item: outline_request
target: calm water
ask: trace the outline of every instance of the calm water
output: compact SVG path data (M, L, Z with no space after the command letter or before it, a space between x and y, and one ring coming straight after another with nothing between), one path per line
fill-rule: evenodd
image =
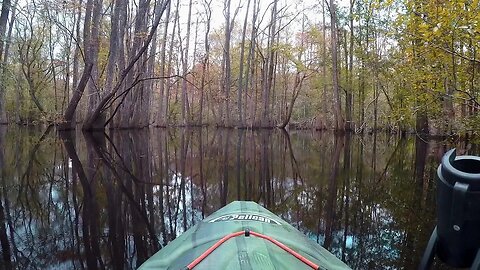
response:
M414 269L419 261L435 223L435 170L443 153L453 145L459 147L462 153L479 154L479 150L466 143L425 142L414 137L401 140L393 135L335 136L331 133L264 131L217 130L213 129L120 131L103 134L56 134L52 131L11 128L0 130L0 182L0 269L134 269L163 246L200 220L233 200L253 200L265 206L322 245L355 269Z

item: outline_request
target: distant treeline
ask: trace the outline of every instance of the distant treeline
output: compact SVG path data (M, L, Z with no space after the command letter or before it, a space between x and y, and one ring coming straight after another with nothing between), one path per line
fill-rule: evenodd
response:
M480 44L480 7L478 1L400 1L350 0L347 6L338 6L335 0L321 1L310 5L283 0L262 1L258 0L188 0L66 0L61 2L50 0L17 1L3 0L0 18L0 122L25 124L48 122L67 129L81 125L83 129L126 128L141 128L149 126L199 126L203 125L246 128L305 128L346 130L358 132L384 130L437 134L460 134L475 133L480 127L479 81L480 63L477 54Z

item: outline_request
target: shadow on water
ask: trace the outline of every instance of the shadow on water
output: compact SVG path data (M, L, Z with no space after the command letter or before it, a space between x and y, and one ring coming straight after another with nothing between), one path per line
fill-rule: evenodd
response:
M137 131L116 131L108 133L59 133L0 127L0 269L134 269L170 241L216 210L234 200L251 200L259 202L325 247L355 269L414 269L419 261L435 222L435 171L442 154L451 146L440 142L427 142L415 137L403 139L383 134L362 137L353 135L336 136L330 133L231 130L213 129L161 129ZM471 154L479 154L471 144L457 143L457 147ZM446 268L437 263L438 268Z

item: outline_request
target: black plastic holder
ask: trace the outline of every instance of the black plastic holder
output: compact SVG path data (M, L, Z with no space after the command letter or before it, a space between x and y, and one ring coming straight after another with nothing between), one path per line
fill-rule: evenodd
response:
M431 268L433 261L435 257L437 244L437 229L436 226L431 235L423 256L418 269L421 270L428 270ZM476 256L470 268L472 270L480 270L480 249L476 252Z
M454 267L465 268L469 268L473 270L480 270L480 157L474 156L457 156L454 148L445 154L437 171L437 225L432 233L419 266L419 270L429 270L436 256L446 264Z

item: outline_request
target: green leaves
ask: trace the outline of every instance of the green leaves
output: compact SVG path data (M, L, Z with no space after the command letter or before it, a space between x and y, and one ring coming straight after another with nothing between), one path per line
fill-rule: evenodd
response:
M409 101L410 104L401 103L407 106L413 106L414 110L426 112L432 120L441 120L449 126L453 123L460 121L473 122L468 120L472 116L460 117L454 117L458 115L464 115L466 111L460 111L458 106L463 106L465 96L457 89L477 96L477 90L474 86L478 81L474 73L477 68L472 66L472 61L467 61L473 57L479 45L479 35L474 31L480 17L478 6L478 1L466 2L468 1L417 1L409 0L405 2L406 13L399 16L397 20L398 29L402 29L402 33L397 35L399 44L398 53L398 63L395 68L402 80L397 85L395 100L403 102ZM398 106L395 115L401 115L405 106ZM446 133L451 132L444 129Z

